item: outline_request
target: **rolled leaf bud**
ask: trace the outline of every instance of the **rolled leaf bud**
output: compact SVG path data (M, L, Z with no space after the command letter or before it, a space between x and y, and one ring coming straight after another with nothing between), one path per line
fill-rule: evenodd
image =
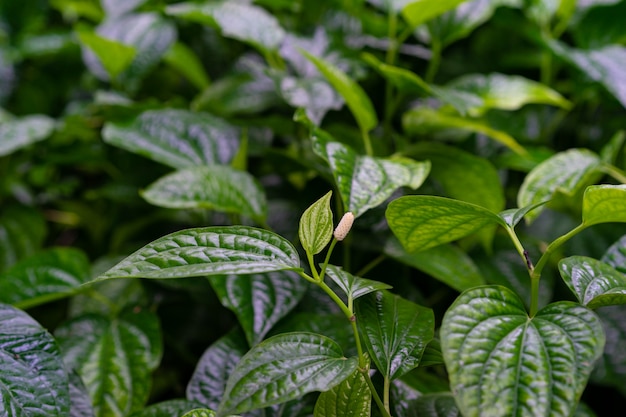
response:
M353 224L355 218L352 212L346 212L343 216L335 230L333 235L337 241L342 241L346 237L350 230Z

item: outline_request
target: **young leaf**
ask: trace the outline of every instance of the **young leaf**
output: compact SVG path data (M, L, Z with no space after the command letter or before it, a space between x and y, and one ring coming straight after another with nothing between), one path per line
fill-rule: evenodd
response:
M583 222L587 227L595 224L613 222L626 222L626 185L601 185L589 186L585 191L583 198Z
M70 295L76 291L80 285L89 280L91 270L89 261L82 251L72 248L54 248L22 260L0 275L0 302L12 304L20 308L27 308Z
M57 346L51 335L27 314L11 306L0 304L0 395L1 401L0 409L4 415L11 416L45 417L70 415L70 396L67 374Z
M456 200L435 196L418 195L400 197L389 204L386 213L387 220L392 231L407 251L412 253L424 250L450 242L472 234L484 227L493 224L505 225L503 220L495 213L476 205Z
M185 208L196 208L211 209L222 212L239 214L263 222L267 216L267 204L265 195L261 186L253 176L247 172L237 170L228 166L218 165L198 166L177 171L161 178L149 186L141 195L149 203L157 206L180 209Z
M155 314L144 311L123 313L118 319L93 314L79 317L63 324L55 331L55 336L60 346L66 365L79 373L89 392L93 403L96 416L115 415L127 415L141 408L148 398L150 390L151 372L158 366L162 353L161 335L158 319Z
M129 67L136 55L136 48L126 45L120 42L103 37L92 31L85 29L78 29L76 33L82 45L88 48L97 56L100 63L107 72L109 79L116 79L120 73L124 71Z
M357 358L345 358L340 347L332 340L324 336L311 333L285 333L267 339L251 349L241 360L230 376L218 412L219 416L243 412L284 402L298 398L307 393L331 389L346 379L357 369L358 363Z
M226 226L189 229L173 233L158 239L138 250L95 280L101 280L115 278L177 278L197 276L228 274L247 274L286 270L300 270L300 261L298 253L290 242L278 235L264 230L245 226Z
M174 400L168 400L153 404L143 409L132 414L130 417L169 417L180 416L190 410L202 408L203 404L197 402L180 399L176 399Z
M306 252L315 255L322 251L328 244L332 238L333 230L333 214L330 208L330 202L332 191L331 191L307 208L300 219L299 228L299 234L300 242Z
M315 405L314 413L314 417L370 417L371 413L371 402L372 394L363 374L360 370L356 370L348 378L330 390L321 393Z
M363 336L363 340L377 368L385 377L393 379L398 377L418 366L425 347L434 338L434 312L430 309L416 304L386 291L379 291L359 300L356 304L356 310L357 322Z
M572 196L582 187L593 181L601 175L599 171L602 162L596 154L584 149L571 149L564 152L560 152L537 166L528 174L518 192L517 201L519 207L525 207L551 199L554 193L558 191ZM541 206L533 211L526 214L527 221L532 221L541 213Z
M549 200L544 201L529 205L525 207L519 208L510 209L503 211L498 214L504 221L508 227L513 229L528 213L537 208L549 202Z
M345 209L358 217L371 208L376 207L382 203L399 187L406 186L416 189L424 182L430 170L430 161L418 162L408 158L380 158L361 155L346 145L334 141L324 132L318 129L313 129L313 136L314 151L328 162L340 192Z
M220 275L209 277L209 281L220 299L222 305L234 312L245 333L250 347L258 344L279 320L287 315L298 303L308 288L307 282L298 275L289 271L278 271L261 274L241 275Z
M365 132L369 131L378 125L378 120L372 104L368 96L362 88L346 74L338 68L326 61L307 52L302 49L301 53L314 64L317 68L345 100L349 108L356 120L360 130Z
M609 265L605 263L592 258L581 256L573 256L561 260L559 263L559 270L564 281L582 305L592 309L609 305L626 304L626 276Z
M174 68L186 77L197 89L201 91L205 89L209 86L210 82L209 78L199 58L194 52L194 51L185 44L180 42L175 42L163 57L164 62Z
M3 138L0 142L0 157L10 154L33 143L41 141L47 138L53 132L55 125L54 120L44 115L31 115L19 118L11 119L0 123L0 138Z
M411 27L416 27L448 11L453 9L466 0L418 0L408 3L402 10L402 15Z
M548 417L559 416L570 416L574 411L596 361L602 355L605 339L600 320L591 310L571 302L559 302L551 304L539 311L535 317L529 318L522 302L513 292L503 287L491 286L471 289L461 294L444 315L441 330L441 342L452 390L463 416L489 415L494 416L528 415Z
M182 415L181 417L216 417L217 414L212 410L208 409L194 409Z
M104 141L110 144L144 156L177 169L200 165L225 164L229 163L236 153L239 145L239 131L223 120L206 113L198 113L177 109L147 110L132 119L123 123L111 122L105 124L102 134Z
M326 271L327 275L342 289L349 299L354 300L369 293L381 290L393 288L390 285L377 281L357 277L345 271L340 267L332 265L328 265Z

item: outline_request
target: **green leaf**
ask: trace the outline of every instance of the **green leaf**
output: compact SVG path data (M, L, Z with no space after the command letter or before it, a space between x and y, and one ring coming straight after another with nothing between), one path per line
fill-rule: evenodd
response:
M626 40L626 31L621 18L626 12L626 5L622 2L618 2L613 5L604 5L600 7L595 7L584 14L583 18L578 21L571 31L578 47L584 50L592 50L601 48L608 45L623 44Z
M125 416L140 409L147 401L150 390L151 372L158 367L162 353L161 336L158 317L154 314L144 310L127 312L116 318L92 314L79 317L63 324L56 330L55 336L60 346L66 366L77 371L86 385L93 403L96 417L113 416Z
M80 377L76 372L69 372L69 384L70 406L70 417L94 417L94 412L90 397L85 386Z
M118 41L109 39L89 30L85 28L79 28L76 32L82 45L90 49L97 57L100 63L106 71L109 79L115 79L130 66L138 51L132 46L126 45Z
M102 133L104 141L110 144L141 155L175 168L183 168L200 165L225 164L231 161L237 151L239 144L239 131L224 120L206 113L198 113L176 109L147 110L135 118L123 123L106 123Z
M330 208L330 202L332 191L330 191L306 209L300 219L299 226L299 236L300 242L306 252L312 255L318 254L327 246L331 239L333 234L333 214Z
M421 251L453 241L472 234L489 225L496 224L504 225L503 220L496 214L479 206L457 200L434 196L418 195L401 197L391 202L386 210L386 217L391 229L406 250L411 253Z
M416 27L448 11L453 9L466 0L416 0L406 5L402 10L402 15L411 27Z
M378 120L371 101L363 89L345 73L335 66L321 58L315 56L301 49L301 53L317 67L317 68L344 99L349 108L356 120L359 127L362 132L367 132L378 125Z
M213 165L211 166L198 166L177 171L161 178L149 186L141 194L144 199L151 204L162 207L181 209L199 208L216 210L220 212L240 214L262 222L267 218L267 204L264 192L261 186L253 176L247 172L237 170L228 166Z
M70 397L68 377L56 344L51 335L27 314L11 306L0 304L0 409L6 417L45 417L70 415Z
M12 304L19 308L28 308L73 294L81 285L89 280L91 270L89 261L82 251L72 248L54 248L22 260L0 275L0 302Z
M280 74L281 78L277 81L281 95L287 103L294 107L305 109L307 115L316 125L320 124L323 118L329 110L340 110L344 103L342 98L325 79L311 78L299 78L283 74Z
M436 110L424 107L411 109L402 116L402 124L407 133L414 135L419 135L449 129L456 129L472 133L482 134L502 144L518 154L522 155L526 154L526 150L511 136L506 132L492 128L487 124L479 120L474 120L450 114L442 110Z
M183 43L179 42L175 42L163 57L164 61L183 75L199 90L203 90L209 86L210 82L209 78L200 60L193 50Z
M47 232L45 220L40 212L27 206L19 206L9 206L1 212L0 219L0 271L5 270L21 259L35 253L42 245Z
M181 417L214 417L217 415L213 410L207 409L196 409L188 412L182 415Z
M276 50L282 42L285 36L285 32L280 25L278 20L264 9L254 5L245 3L228 1L220 1L211 3L196 4L190 2L171 5L166 8L166 13L173 16L211 26L220 28L223 36L245 42L262 51L267 50Z
M241 360L230 376L223 399L218 410L218 416L236 413L241 413L257 408L261 408L299 398L306 393L331 389L346 379L357 369L358 363L357 358L345 358L340 347L332 340L324 336L311 333L285 333L270 338L253 347Z
M219 298L223 306L234 312L245 333L250 347L258 344L279 320L287 315L298 303L308 288L307 281L295 273L287 271L278 271L263 274L216 276L209 277L209 281Z
M599 157L593 152L583 149L571 149L557 154L538 165L528 174L518 192L517 201L519 207L525 207L551 199L557 191L569 195L574 195L583 187L600 176L599 171L601 164ZM540 213L543 208L539 207L533 211L526 214L527 221L533 221Z
M128 13L136 9L143 4L147 2L147 0L101 0L102 7L106 13L107 17L120 16Z
M398 240L394 238L390 238L386 243L383 250L385 254L403 263L416 268L460 292L470 288L485 284L485 282L478 269L470 257L463 251L455 246L449 245L441 245L417 252L406 252Z
M535 317L529 318L522 302L513 292L503 287L492 286L471 289L461 294L444 315L441 330L441 339L444 357L449 374L451 387L463 416L468 417L485 415L496 416L526 415L551 417L558 416L570 416L574 411L591 372L595 361L602 355L605 339L600 320L591 310L571 302L559 302L551 304L539 311Z
M368 385L362 372L356 369L348 378L330 390L321 393L315 405L314 413L314 417L369 417L371 410L371 393Z
M600 223L617 222L626 222L626 185L594 185L586 188L583 198L583 212L582 216L584 225L589 226Z
M300 270L300 261L298 253L290 242L278 235L264 230L245 226L215 227L187 229L164 236L143 247L100 276L97 280L116 278L177 278L197 276L228 274L247 274L286 270Z
M328 134L318 129L313 129L313 136L314 151L328 162L330 166L342 198L346 211L351 211L357 218L369 209L376 207L382 203L399 187L406 186L416 190L424 181L430 170L430 162L417 162L411 159L398 157L390 158L380 158L361 155L346 145L332 141Z
M4 121L0 121L0 138L3 138L0 142L0 157L10 154L29 145L43 140L50 136L55 127L55 121L49 117L44 115L32 115L11 119Z
M626 312L626 305L619 305L600 308L596 311L602 321L605 333L607 338L604 353L596 367L591 377L593 381L599 384L613 387L623 395L626 395L626 388L623 383L626 373L626 360L624 356L624 346L626 342L626 322L624 319Z
M338 285L347 296L349 300L354 300L369 293L381 290L393 288L389 285L381 282L358 277L355 276L345 271L340 267L332 265L328 265L326 271L327 275Z
M626 304L626 276L609 265L605 263L592 258L581 256L573 256L561 260L559 263L559 271L564 281L581 304L591 309L611 305Z
M199 402L212 409L216 409L224 396L224 390L229 377L243 356L249 350L244 335L237 329L226 334L211 345L203 354L197 364L193 374L187 386L186 393L187 399L191 401Z
M457 406L453 395L450 393L444 392L446 393L431 393L422 395L409 403L409 412L406 417L462 417Z
M130 417L168 417L179 416L190 410L200 408L204 405L198 402L179 399L168 400L151 405L137 412L133 413Z
M434 338L434 314L432 310L385 291L379 291L359 300L356 304L356 311L357 321L365 344L371 357L379 371L386 377L394 379L417 367L426 346Z
M606 251L601 259L601 261L611 266L620 272L626 273L626 236L624 236L611 245Z
M504 221L509 228L513 229L529 212L546 204L550 201L548 200L529 205L525 207L505 210L499 213L499 215Z

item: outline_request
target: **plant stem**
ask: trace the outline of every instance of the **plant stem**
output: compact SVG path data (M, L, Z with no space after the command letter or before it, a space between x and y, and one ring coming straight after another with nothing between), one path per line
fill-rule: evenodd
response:
M431 53L432 53L427 70L425 77L425 81L428 83L432 83L440 65L442 49L442 45L439 39L433 36L432 42Z
M362 129L361 132L366 153L369 156L373 156L373 149L371 143L368 130Z
M626 184L626 174L621 170L615 166L611 164L603 164L602 169L603 172L611 176L612 177L616 180L623 184Z
M370 389L371 394L379 409L383 416L384 417L391 417L391 416L390 412L386 409L378 394L368 373L364 371L364 376L367 383Z
M390 399L389 401L390 393L390 378L387 376L384 377L383 399L383 403L386 411L390 413L389 403L390 405Z
M528 265L528 263L526 257L526 252L514 230L514 228L508 226L505 228L511 239L514 245L520 256L527 265ZM530 271L528 272L532 274L532 271L528 270Z
M388 33L389 46L386 53L385 59L385 63L389 65L393 65L396 59L398 48L398 39L396 38L397 26L397 14L392 9L389 12L388 24L389 28ZM385 109L383 125L383 137L387 138L391 132L391 119L393 115L393 108L392 104L393 96L393 84L388 80L385 81Z
M330 246L328 250L323 264L319 275L320 281L323 281L325 274L326 269L330 259L330 257L335 246L337 242L337 241L334 237L331 242Z

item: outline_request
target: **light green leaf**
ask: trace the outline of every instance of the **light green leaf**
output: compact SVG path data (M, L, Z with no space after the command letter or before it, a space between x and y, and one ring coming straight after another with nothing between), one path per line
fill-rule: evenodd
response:
M182 209L197 208L210 209L222 212L240 214L262 222L267 217L267 203L263 189L256 179L249 173L237 170L228 166L214 165L210 166L197 166L174 172L161 178L149 186L141 194L144 199L151 204L162 207Z
M217 415L213 410L207 409L196 409L188 412L182 415L181 417L214 417Z
M607 143L605 143L600 152L601 160L605 163L610 164L614 164L617 159L620 155L620 152L622 152L624 144L626 141L626 131L620 130L615 133Z
M315 405L314 413L314 417L369 417L371 412L371 401L372 395L369 387L362 372L356 369L352 375L330 390L321 393Z
M147 401L150 390L151 373L159 364L162 353L161 335L158 317L153 313L143 310L135 310L123 313L120 317L114 318L93 314L82 316L61 325L55 332L55 336L60 346L66 366L77 371L88 389L93 403L96 417L122 417L140 409Z
M361 155L348 146L338 142L334 142L328 134L319 129L313 128L313 139L314 151L328 162L340 192L346 211L351 211L357 218L369 209L376 207L382 203L398 188L402 186L408 186L413 189L417 189L425 180L430 170L430 161L418 162L408 158L397 157L393 158L380 158Z
M46 222L42 215L39 211L29 207L16 205L7 207L1 212L0 219L0 271L3 271L25 257L32 255L41 247L47 233Z
M581 256L573 256L561 260L559 263L559 271L564 281L582 305L592 309L610 305L626 304L626 276L609 265L605 263L592 258Z
M0 409L6 417L45 417L70 415L70 397L68 377L54 339L42 326L25 313L11 306L0 303Z
M227 164L236 154L239 144L239 131L224 120L206 113L197 113L189 111L176 109L148 110L126 122L120 123L106 123L102 133L104 141L110 144L141 155L175 168L183 168L200 165Z
M496 214L486 209L476 205L456 200L434 196L418 195L401 197L391 202L386 210L386 217L391 229L406 250L411 253L424 250L450 242L472 234L487 226L495 224L505 225L503 220Z
M430 393L422 395L409 403L409 413L406 417L462 417L455 401L454 397L451 393L446 392L442 393Z
M499 213L499 215L504 221L509 228L513 228L531 211L548 203L549 199L545 201L540 202L524 207L505 210Z
M461 294L444 315L441 330L441 340L446 367L449 373L451 387L463 416L470 417L489 415L494 417L515 415L539 417L564 417L572 415L597 359L602 355L605 339L600 320L591 310L571 302L559 302L551 304L539 311L535 317L529 318L522 302L513 292L503 287L491 286L471 289Z
M11 119L4 121L0 121L0 157L10 154L29 145L43 140L50 136L54 129L55 125L54 120L44 115L31 115L18 118Z
M133 46L129 46L115 40L109 39L87 29L83 28L79 28L76 32L82 45L90 49L97 57L100 63L107 72L109 79L116 79L118 75L127 69L135 58L137 51Z
M202 408L203 404L197 402L180 399L175 399L173 400L168 400L153 404L137 412L133 413L130 417L168 417L179 416L190 410Z
M384 253L389 256L412 267L416 268L460 292L470 288L485 284L485 282L478 269L470 257L463 251L455 246L449 245L441 245L421 251L410 253L404 250L399 241L394 238L390 238L386 243L384 249Z
M89 280L91 270L89 261L83 252L74 248L54 248L22 260L0 275L0 302L12 304L19 308L28 308L73 294L79 286Z
M393 288L389 285L381 282L358 277L355 276L345 271L340 267L332 265L328 265L326 271L327 275L341 288L348 298L354 300L369 293L381 290Z
M574 195L585 186L600 176L599 170L601 166L601 161L595 153L585 149L571 149L557 154L538 165L528 174L518 192L517 201L519 207L525 207L551 199L557 191L569 195ZM539 207L533 211L526 214L527 221L533 221L540 213L543 208Z
M344 99L357 122L361 131L365 132L369 131L378 125L378 120L372 104L369 98L363 89L345 73L335 66L330 63L301 49L301 53L314 64L317 68Z
M251 349L241 360L232 373L228 381L222 402L218 410L218 416L236 413L242 413L253 409L265 407L298 398L307 393L331 389L346 379L357 369L358 363L357 358L345 358L341 349L335 342L324 336L311 333L284 333L267 339Z
M331 239L333 234L333 214L330 208L330 202L332 191L330 191L306 209L300 219L299 226L299 236L300 242L306 252L312 255L318 254L327 246Z
M286 270L300 270L299 255L291 243L280 236L265 230L244 226L216 227L188 229L172 233L158 239L138 250L96 279L101 280L116 278L175 278L227 274L247 274Z
M166 53L163 57L164 61L169 65L174 68L182 74L199 90L203 90L209 86L210 82L209 78L200 60L193 50L183 43L179 42L175 42Z
M416 0L406 5L402 10L402 15L411 27L416 27L448 11L453 9L466 0Z
M234 312L245 334L250 346L258 344L279 320L287 315L298 303L308 288L307 281L295 273L287 271L278 271L261 274L218 276L209 277L210 282L223 306Z
M258 6L242 2L224 1L199 4L188 2L171 5L166 8L166 13L173 16L211 26L220 28L223 36L245 42L261 50L275 50L280 46L285 36L285 32L280 25L278 20L264 9Z
M386 377L393 379L397 378L418 366L426 345L434 338L434 314L432 310L385 291L379 291L364 297L360 298L356 305L357 322L365 344L371 357L379 371Z
M596 185L587 187L583 197L583 222L585 226L590 226L595 224L613 222L626 222L626 185Z
M492 128L482 121L469 119L446 113L445 111L422 107L410 110L403 115L402 120L403 127L408 133L413 135L430 133L448 129L456 129L468 132L482 134L502 144L518 154L522 155L526 154L526 150L511 136L506 132Z

